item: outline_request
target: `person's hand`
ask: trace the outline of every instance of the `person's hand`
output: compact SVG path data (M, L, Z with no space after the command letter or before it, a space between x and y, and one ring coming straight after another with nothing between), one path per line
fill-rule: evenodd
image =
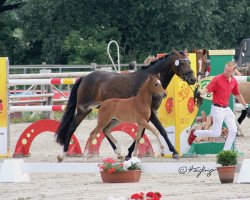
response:
M198 92L199 86L196 86L195 90L194 91L194 99L196 99L200 97L201 93L199 90Z
M246 108L247 116L249 119L250 117L250 108L248 107Z
M195 89L193 95L194 93L194 101L198 108L201 106L203 99L200 95L202 94L200 93L202 92L198 91L199 87L198 84Z

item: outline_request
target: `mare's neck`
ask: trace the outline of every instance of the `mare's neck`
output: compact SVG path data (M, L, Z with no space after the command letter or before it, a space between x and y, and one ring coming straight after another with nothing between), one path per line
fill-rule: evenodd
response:
M171 55L167 56L169 57L163 58L163 59L156 62L155 64L151 65L147 68L148 73L154 75L160 73L160 80L162 83L163 88L166 89L172 79L174 75L174 73L172 69L171 62Z

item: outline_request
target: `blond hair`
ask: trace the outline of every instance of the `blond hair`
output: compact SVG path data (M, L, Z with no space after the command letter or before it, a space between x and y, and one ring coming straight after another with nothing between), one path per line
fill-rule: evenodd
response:
M232 68L235 70L237 66L237 65L234 61L230 61L226 63L225 68L227 67Z

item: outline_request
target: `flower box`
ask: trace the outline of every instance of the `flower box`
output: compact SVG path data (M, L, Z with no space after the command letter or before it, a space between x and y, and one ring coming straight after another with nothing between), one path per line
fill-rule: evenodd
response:
M106 183L120 183L135 182L139 182L141 174L141 170L128 170L130 171L126 171L111 173L109 173L105 171L100 171L101 177L103 182Z

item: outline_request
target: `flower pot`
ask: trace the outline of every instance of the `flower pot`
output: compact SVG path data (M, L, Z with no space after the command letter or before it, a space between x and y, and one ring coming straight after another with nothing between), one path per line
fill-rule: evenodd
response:
M130 171L119 172L113 173L109 173L105 171L100 171L101 177L103 182L108 183L118 183L135 182L139 182L139 181L141 174L141 170L132 170Z
M221 183L233 183L234 179L235 171L235 166L220 166L222 167L217 167L217 169Z

